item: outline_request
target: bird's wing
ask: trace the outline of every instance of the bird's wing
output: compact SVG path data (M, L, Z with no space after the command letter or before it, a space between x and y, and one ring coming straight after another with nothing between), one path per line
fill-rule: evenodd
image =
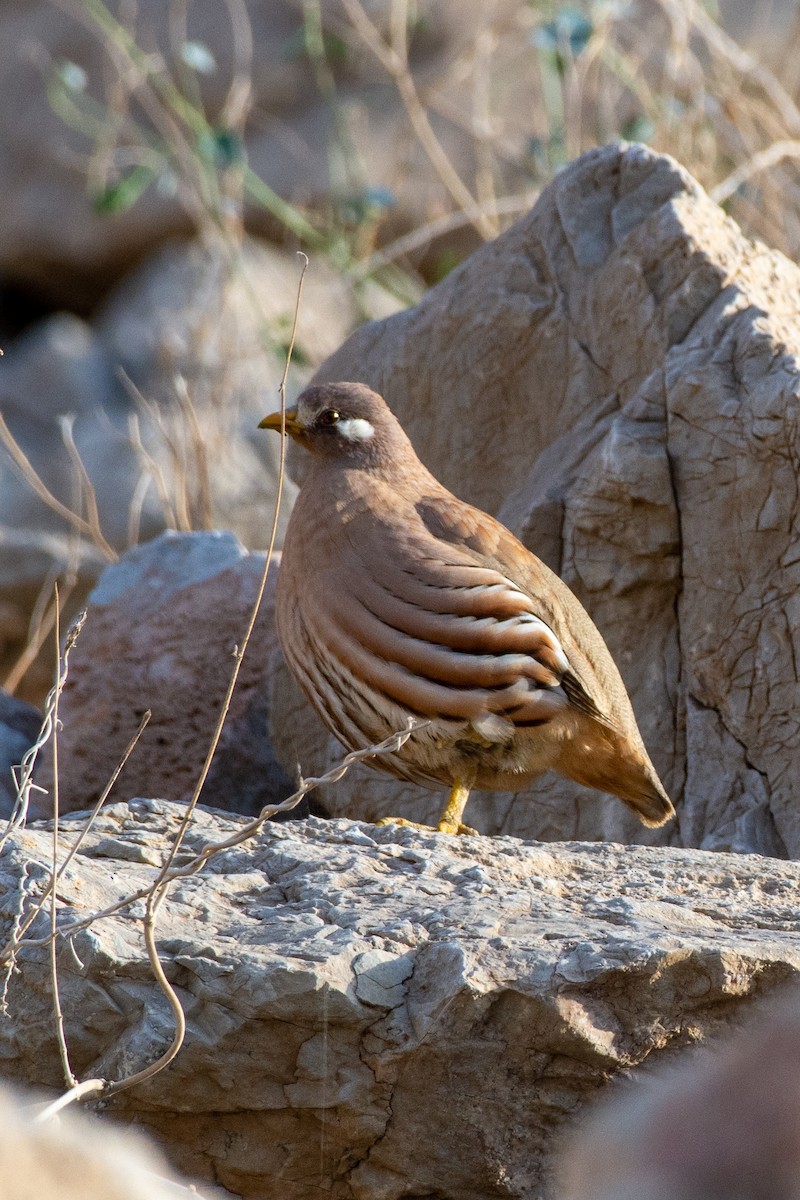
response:
M501 572L528 597L532 611L545 623L559 644L568 666L561 675L560 684L571 706L613 728L628 724L629 700L615 664L601 636L581 604L561 579L524 546L502 523L477 508L453 498L447 492L423 499L416 508L426 528L434 537Z
M388 516L384 521L352 519L338 557L311 585L315 597L307 609L316 640L330 649L349 671L385 697L421 714L471 721L479 731L493 729L501 741L500 723L509 729L543 723L570 704L594 715L598 712L574 673L558 637L536 610L535 600L477 546L480 531L447 526L448 537L443 537L448 514L445 506L436 521L424 509L409 520ZM492 518L486 518L488 538L494 535ZM478 512L459 505L454 514Z

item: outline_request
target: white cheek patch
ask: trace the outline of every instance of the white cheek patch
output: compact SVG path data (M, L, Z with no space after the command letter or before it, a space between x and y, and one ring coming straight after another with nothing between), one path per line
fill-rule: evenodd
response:
M370 440L374 435L375 431L373 425L365 419L361 418L347 418L338 420L337 427L338 432L345 438L353 442L360 442Z

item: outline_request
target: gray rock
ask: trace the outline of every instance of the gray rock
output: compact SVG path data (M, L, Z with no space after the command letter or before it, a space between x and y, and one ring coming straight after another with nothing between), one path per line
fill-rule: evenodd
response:
M134 549L104 572L88 600L86 623L71 653L69 678L60 702L59 791L62 812L91 806L106 785L147 708L153 717L115 786L115 798L151 795L188 801L200 774L234 666L233 650L242 642L264 567L264 554L248 554L231 533L169 533ZM268 735L268 665L275 643L272 609L278 558L270 570L267 590L239 676L225 726L202 793L207 805L253 813L289 794L290 784L274 757ZM36 783L50 790L53 783L52 743L48 743L37 762ZM50 799L38 800L38 811L48 816Z
M793 465L799 448L792 414L800 398L796 304L800 274L795 264L747 239L676 162L642 147L616 146L588 152L559 175L527 217L477 252L410 311L361 327L321 369L319 379L360 379L384 393L432 471L463 498L496 513L577 592L604 635L629 688L646 744L680 815L662 831L644 831L619 803L558 779L545 779L529 793L475 798L465 818L483 832L679 843L800 855L800 782L794 764L800 733L800 684L796 678L798 505ZM442 800L362 769L323 795L331 812L369 819L392 812L431 822ZM339 752L318 721L295 707L289 723L276 703L272 739L285 762L297 756L297 729L305 731L300 761L306 773L319 773ZM275 690L288 696L292 688L276 680Z
M335 1200L437 1195L442 1200L485 1200L489 1196L553 1198L552 1159L565 1122L615 1073L666 1061L738 1020L751 1002L800 970L800 923L796 902L800 865L752 856L612 845L535 845L504 838L461 838L311 819L304 823L269 825L252 841L217 854L202 873L174 882L157 920L158 951L189 1020L185 1045L168 1070L113 1101L110 1114L152 1129L181 1170L253 1200L304 1200L326 1192ZM87 916L152 881L185 811L182 806L144 800L111 807L101 818L59 882L59 985L72 1064L79 1077L120 1078L156 1059L173 1037L169 1010L149 971L140 933L141 902L83 928ZM60 1087L47 949L36 941L22 947L7 992L8 1015L0 1025L0 1058L4 1075L48 1087ZM0 861L0 907L8 924L45 886L51 854L51 832L30 827L8 844ZM242 830L244 819L199 809L184 844L188 853ZM66 817L60 835L63 849L72 844L83 819ZM45 912L28 934L46 937L50 917Z

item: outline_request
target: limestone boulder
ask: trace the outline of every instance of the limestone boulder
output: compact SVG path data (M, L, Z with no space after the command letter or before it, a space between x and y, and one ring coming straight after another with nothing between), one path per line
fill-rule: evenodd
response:
M472 256L411 310L362 326L322 367L318 379L360 379L385 394L428 467L460 496L496 514L573 588L597 622L625 678L645 741L680 816L662 831L643 831L621 805L558 779L542 780L531 793L475 798L466 818L482 831L548 838L610 838L800 856L800 782L793 764L800 735L800 686L796 677L798 537L797 461L800 333L796 306L800 269L779 254L748 240L676 162L640 146L617 145L589 152L559 174L528 216ZM333 812L365 817L393 812L431 821L441 800L363 770L324 794ZM317 772L339 753L318 722L287 698L288 731L276 704L273 731L277 752L299 758L305 770ZM275 687L290 698L293 685L276 681Z
M178 1169L252 1200L304 1200L325 1193L335 1200L390 1200L434 1194L444 1200L485 1200L488 1196L557 1198L552 1172L561 1134L586 1102L614 1075L675 1060L683 1049L722 1031L800 969L799 865L744 855L595 844L535 845L508 838L460 838L311 818L304 823L267 824L255 838L215 853L203 871L174 881L157 918L157 950L187 1016L186 1042L169 1069L111 1101L107 1114L152 1130ZM182 805L139 799L110 807L88 834L58 882L58 979L70 1060L78 1078L120 1079L156 1059L172 1041L173 1025L167 1002L151 976L142 940L143 901L134 900L101 920L91 917L151 884L184 816ZM55 1037L46 909L29 929L7 982L7 1014L0 1026L0 1068L5 1076L47 1088L64 1087ZM48 886L53 834L46 828L27 828L8 842L0 859L0 912L9 931ZM197 810L179 860L184 865L208 843L243 835L244 817ZM65 818L59 836L61 860L85 822L77 815Z
M175 800L189 800L196 786L234 667L234 655L244 636L264 567L264 554L248 554L232 534L206 533L166 534L129 552L119 563L107 568L88 600L86 622L73 648L59 710L62 726L58 742L59 792L62 811L91 807L106 785L148 708L153 716L115 786L115 798L154 794ZM290 783L274 758L268 735L268 664L275 645L273 606L277 561L270 568L265 596L241 670L225 727L202 794L206 804L252 813L290 793ZM52 741L44 749L37 764L36 783L49 790L53 783ZM50 813L50 797L39 797L39 812Z

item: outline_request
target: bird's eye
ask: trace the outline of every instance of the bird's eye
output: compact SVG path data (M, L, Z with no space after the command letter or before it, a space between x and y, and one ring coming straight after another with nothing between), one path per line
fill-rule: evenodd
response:
M339 421L340 415L338 411L334 409L322 410L317 419L317 423L324 426L333 426Z

